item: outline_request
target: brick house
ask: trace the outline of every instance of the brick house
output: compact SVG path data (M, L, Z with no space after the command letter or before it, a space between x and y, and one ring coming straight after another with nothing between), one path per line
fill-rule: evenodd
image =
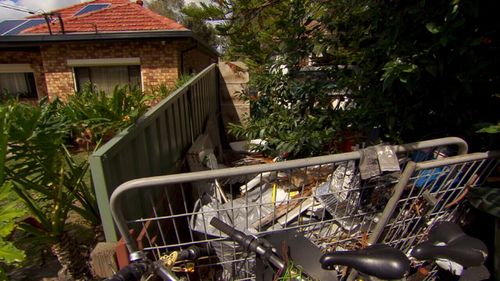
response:
M22 20L8 20L0 23L0 90L27 99L35 99L45 96L63 98L79 90L87 82L93 83L100 89L108 92L117 85L127 84L141 87L145 93L163 84L172 86L181 74L198 72L217 60L217 54L213 49L197 39L190 30L175 21L152 12L142 5L142 1L132 2L128 0L97 0L71 6L42 15L35 15Z

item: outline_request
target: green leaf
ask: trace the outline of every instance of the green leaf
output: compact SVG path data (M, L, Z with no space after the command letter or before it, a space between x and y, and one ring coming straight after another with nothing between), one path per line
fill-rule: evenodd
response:
M3 268L1 266L0 268L0 281L5 281L9 280L7 278L7 276Z
M23 251L18 249L10 242L0 239L0 261L4 262L8 264L16 262L20 262L24 260L25 259L25 255Z
M430 22L425 25L428 31L432 33L432 34L436 34L440 32L441 32L440 26L439 28L434 22Z
M16 203L18 202L11 202L13 203L9 203L3 207L0 211L0 237L5 237L10 234L15 227L16 223L16 219L23 216L25 212L22 208L20 209L18 204Z
M0 188L0 204L2 204L2 208L0 210L0 239L7 236L12 232L16 225L16 219L25 215L25 212L23 208L19 208L20 204L15 195L12 191L11 193L12 186L12 182L5 182Z
M482 133L495 134L500 133L500 123L499 123L495 125L490 125L481 129L476 132L478 133Z

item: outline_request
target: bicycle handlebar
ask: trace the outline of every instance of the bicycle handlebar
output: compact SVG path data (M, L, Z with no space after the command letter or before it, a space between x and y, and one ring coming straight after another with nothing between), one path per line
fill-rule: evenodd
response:
M271 244L264 239L263 239L248 235L232 227L221 220L215 217L209 222L212 226L229 236L233 240L243 247L245 251L249 252L249 251L257 253L259 256L268 261L278 269L285 269L285 264L283 260L275 254L273 253Z
M145 261L137 261L139 262L134 262L125 267L106 280L109 281L139 281L144 274L149 271L149 264Z
M140 281L142 276L148 272L152 270L157 276L161 277L163 281L178 281L179 279L165 266L161 260L159 261L153 262L147 259L142 259L133 262L125 267L109 278L105 281Z

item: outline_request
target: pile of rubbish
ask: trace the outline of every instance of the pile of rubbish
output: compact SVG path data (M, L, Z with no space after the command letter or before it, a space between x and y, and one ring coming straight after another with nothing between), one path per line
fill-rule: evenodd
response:
M195 184L193 194L201 194L200 198L195 198L196 202L190 224L191 230L207 237L226 237L223 233L212 227L209 222L215 217L249 235L258 235L290 228L298 228L312 242L322 250L348 250L360 247L361 240L375 225L389 198L400 175L400 169L408 159L399 159L390 145L378 145L361 150L361 159L286 170L270 171L234 178L230 178ZM210 138L201 136L188 152L188 162L191 170L196 171L223 168L224 165L218 163ZM244 143L232 143L233 152L241 153L242 157L232 162L232 166L243 166L284 161L283 157L269 159L256 153ZM211 243L221 261L232 261L245 256L234 243L217 241ZM224 279L240 278L242 273L243 262L229 262L224 264ZM266 145L263 140L253 140L253 145Z

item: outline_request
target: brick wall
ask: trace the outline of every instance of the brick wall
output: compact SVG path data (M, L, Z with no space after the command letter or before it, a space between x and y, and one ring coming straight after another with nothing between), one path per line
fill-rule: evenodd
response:
M89 59L122 58L139 57L141 62L141 69L143 88L146 92L164 83L168 85L173 85L178 77L178 71L180 63L179 58L180 54L179 47L180 44L175 42L155 41L128 42L120 41L121 42L98 43L61 43L42 46L41 51L47 87L49 95L63 97L74 93L75 89L73 73L73 68L67 65L67 59Z
M0 64L30 64L34 72L34 76L38 94L39 98L47 95L47 88L45 82L45 78L43 70L42 58L41 57L40 52L37 48L30 50L4 50L0 51Z
M67 65L67 59L94 59L139 57L141 65L141 74L143 90L147 92L162 84L173 85L178 78L181 71L181 50L189 49L193 45L192 41L184 39L164 41L157 40L143 41L93 42L59 43L43 45L39 49L35 48L28 50L0 50L0 63L18 64L23 63L29 63L34 71L35 80L39 97L48 96L53 97L57 96L63 98L75 92L75 84L73 68ZM184 72L187 73L191 70L197 74L217 59L197 49L193 49L183 53Z

